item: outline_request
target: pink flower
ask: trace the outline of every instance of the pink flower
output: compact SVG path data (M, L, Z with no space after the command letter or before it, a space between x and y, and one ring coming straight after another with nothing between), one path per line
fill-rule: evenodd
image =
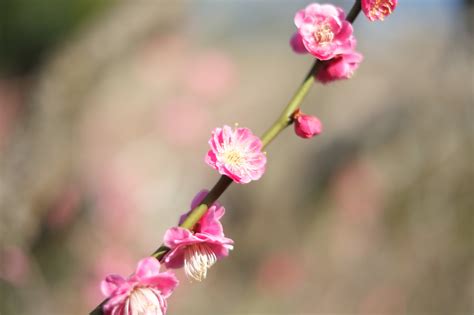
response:
M326 61L316 75L317 80L323 83L327 83L333 81L343 79L347 79L351 77L363 59L363 57L361 54L354 51L353 51L339 55L328 61Z
M298 53L304 53L308 52L321 60L327 60L332 58L337 55L351 50L351 42L353 39L353 29L351 24L345 20L345 13L341 8L328 4L321 5L314 2L296 13L294 21L298 29L297 33L292 38L290 43L294 51Z
M361 5L362 5L362 9L364 13L370 21L374 21L379 20L383 21L385 17L391 14L396 7L397 3L397 0L362 0Z
M178 281L173 272L166 272L160 273L160 264L155 258L149 257L141 260L138 264L135 274L126 279L118 275L110 274L101 282L101 289L104 295L108 297L108 302L103 306L103 310L106 315L151 314L165 315L167 306L167 299L178 284Z
M214 100L225 95L231 88L235 82L236 72L236 67L231 57L222 52L217 51L215 52L207 52L203 54L195 56L189 63L188 70L192 75L185 76L185 80L191 91L197 95L206 99Z
M158 120L157 125L160 129L168 141L170 143L174 145L188 146L197 143L196 139L200 139L208 132L204 127L209 119L209 111L199 103L199 100L195 97L180 96L172 99L164 104L160 104L160 109L157 116Z
M25 252L24 250L16 246L9 246L0 248L0 255L2 264L0 270L0 280L5 280L15 287L20 287L26 284L31 278L31 260Z
M290 41L290 46L292 47L293 51L300 54L304 54L308 53L308 51L303 43L303 39L301 35L297 32L295 32L291 38Z
M302 113L300 110L297 110L293 117L294 117L294 126L295 132L299 137L306 138L310 138L321 133L322 131L322 125L319 119L316 117Z
M222 128L216 128L213 132L209 144L211 148L206 155L205 162L220 173L229 177L237 183L248 183L253 180L257 180L262 176L265 171L266 158L265 154L261 151L262 147L262 141L247 128L237 128L234 130L230 127L226 125Z
M184 266L186 275L198 281L205 279L209 268L216 263L217 259L227 256L229 251L233 249L233 240L225 237L220 221L226 210L216 202L208 210L202 218L198 222L192 231L179 227L174 227L167 230L164 237L164 244L171 249L164 258L164 262L167 268L180 268ZM205 190L197 194L191 205L192 210L201 203L207 193ZM180 224L187 216L189 212L180 218Z

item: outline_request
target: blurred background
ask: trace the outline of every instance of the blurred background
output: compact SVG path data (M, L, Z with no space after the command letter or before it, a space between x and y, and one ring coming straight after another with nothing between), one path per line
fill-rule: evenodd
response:
M131 274L138 260L152 252L160 244L166 228L175 225L197 191L211 187L219 176L203 162L211 129L236 122L260 135L274 121L312 64L312 57L293 54L287 42L295 29L292 16L309 1L221 1L3 0L0 10L0 286L0 314L85 314L103 300L98 284L107 273ZM233 185L221 199L227 210L224 222L227 236L235 239L235 251L213 267L206 282L190 283L179 270L181 285L169 300L169 314L474 314L474 254L473 1L400 1L395 13L384 22L370 23L362 14L354 24L359 50L366 57L353 79L325 86L318 84L304 103L303 110L322 119L325 133L311 140L298 139L289 127L268 149L268 171L260 181L246 185ZM348 11L353 1L332 1Z

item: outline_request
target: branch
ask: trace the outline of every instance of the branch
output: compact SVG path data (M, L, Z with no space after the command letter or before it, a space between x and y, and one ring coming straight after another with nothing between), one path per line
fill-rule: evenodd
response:
M314 63L304 80L276 122L265 132L261 138L264 148L286 128L293 123L293 114L301 105L315 81L315 76L325 62L316 59ZM189 229L192 229L199 220L206 212L209 206L213 204L226 190L233 180L226 176L222 176L207 195L201 204L192 210L183 223L178 226ZM354 22L361 10L361 0L357 0L354 4L346 18L350 23ZM162 244L151 256L161 260L170 249ZM102 305L107 301L105 300L91 312L90 315L98 315L103 314L102 309Z

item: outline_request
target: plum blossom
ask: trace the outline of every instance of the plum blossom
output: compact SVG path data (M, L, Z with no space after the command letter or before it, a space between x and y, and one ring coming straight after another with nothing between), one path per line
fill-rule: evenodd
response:
M353 29L351 24L345 20L345 13L341 8L328 4L323 4L313 3L296 13L294 20L295 25L298 29L296 33L292 38L290 42L291 46L296 53L309 53L321 60L328 60L339 54L352 50L351 42L353 39Z
M294 128L295 132L299 137L304 138L310 138L321 133L322 131L322 124L318 118L313 116L309 115L303 113L298 109L293 116L294 122Z
M380 20L383 21L385 17L391 14L396 7L397 3L397 0L362 0L361 4L362 10L369 20L372 21Z
M189 60L190 62L188 69L191 74L193 75L185 76L185 81L190 91L206 100L210 100L212 101L226 95L230 90L236 78L236 67L231 57L223 52L219 51L209 51L202 54L198 54L193 58Z
M308 51L303 43L303 39L301 35L297 32L295 32L291 38L290 41L290 46L292 47L293 51L300 54L304 54L308 53Z
M19 247L15 246L7 246L3 248L0 247L1 266L0 269L0 280L4 280L16 287L20 287L26 284L30 279L31 271L31 260L28 256L24 250Z
M211 148L206 155L205 162L216 170L221 174L229 177L237 183L248 183L253 180L259 180L265 171L266 157L262 150L262 143L260 139L252 133L250 129L246 128L237 128L234 130L230 127L226 125L222 128L217 128L213 130L212 135L208 143Z
M107 276L101 283L101 289L103 293L108 299L106 303L103 307L103 310L106 315L124 315L153 314L162 315L166 314L167 304L166 300L171 294L178 284L176 276L170 271L160 273L160 264L155 258L149 257L143 259L139 262L135 273L126 279L118 275L112 274Z
M359 66L363 59L363 57L359 52L351 51L337 56L330 60L325 62L317 73L315 78L319 81L323 83L327 83L332 81L351 78L355 71Z
M227 256L233 248L233 240L225 237L222 225L219 221L225 213L225 209L219 203L214 203L197 223L192 231L181 227L174 227L167 230L164 237L164 244L171 249L166 255L163 260L167 268L180 268L184 266L185 274L189 277L201 281L206 278L208 269L216 263L218 259ZM191 205L191 210L199 205L208 192L204 190L196 195ZM189 213L189 212L180 217L180 224L182 223Z

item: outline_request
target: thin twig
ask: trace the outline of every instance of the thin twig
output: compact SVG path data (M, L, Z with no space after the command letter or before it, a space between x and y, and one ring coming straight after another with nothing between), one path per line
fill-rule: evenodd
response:
M321 68L324 62L316 59L302 83L276 122L265 132L261 138L264 148L280 133L287 127L293 123L292 117L295 110L299 108L309 91L315 81L314 77ZM191 230L199 220L206 212L209 206L213 204L226 190L232 183L232 179L223 175L205 197L202 203L191 211L187 217L180 226ZM361 0L357 0L354 4L346 18L350 23L354 22L361 10ZM168 247L161 245L151 256L161 261L164 256L169 251ZM102 307L108 300L105 300L93 310L89 315L99 315L103 314Z

